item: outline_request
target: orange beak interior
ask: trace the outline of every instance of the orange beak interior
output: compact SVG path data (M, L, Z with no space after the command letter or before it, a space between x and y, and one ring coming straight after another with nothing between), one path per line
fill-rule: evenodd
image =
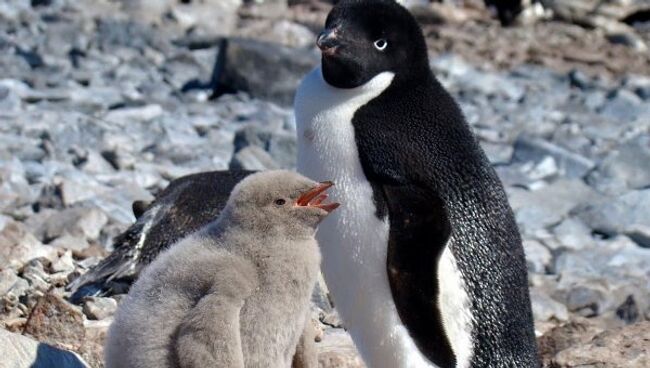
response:
M325 192L327 190L335 184L330 181L326 181L320 183L312 189L304 193L297 199L296 204L298 206L312 207L316 207L324 210L330 213L341 205L338 203L324 203L328 196Z

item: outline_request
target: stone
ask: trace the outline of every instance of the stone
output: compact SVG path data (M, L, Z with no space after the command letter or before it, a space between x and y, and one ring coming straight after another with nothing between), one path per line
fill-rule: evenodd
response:
M553 227L552 231L560 244L565 247L572 249L582 249L593 246L596 240L591 235L591 229L578 219L572 218L567 218L557 226Z
M7 268L0 271L0 297L1 297L8 293L14 286L19 279L15 271L11 269Z
M76 208L68 208L53 215L48 218L43 225L43 235L45 240L49 241L65 235L82 238L89 240L97 240L102 229L108 223L108 217L104 212L96 208L74 207Z
M87 182L67 177L61 179L59 184L57 185L57 189L62 201L65 206L70 206L76 203L90 199L96 196L105 189L91 182Z
M513 154L514 150L511 145L492 143L491 142L481 141L480 144L487 156L490 161L493 165L498 164L507 164L511 161Z
M631 325L602 332L592 338L589 342L572 346L559 352L552 361L552 366L561 368L576 367L594 367L613 368L617 367L644 368L650 366L650 322L646 321Z
M80 311L66 301L60 296L51 291L38 299L37 303L25 324L24 333L33 337L40 341L54 345L61 348L75 350L82 346L85 336L84 320L83 315Z
M534 166L531 169L528 173L527 173L530 179L535 180L546 179L554 177L559 173L558 167L554 158L550 156L546 156Z
M317 53L311 49L302 49L290 48L279 45L250 40L238 39L230 39L226 49L225 71L219 82L235 90L247 92L253 97L271 101L286 106L292 105L295 91L303 77L318 64L320 59Z
M164 111L160 105L156 104L151 104L139 107L128 107L109 111L104 117L104 119L110 122L120 123L124 124L136 121L144 122L152 120L162 115Z
M535 321L547 321L552 320L563 321L567 321L569 317L569 314L566 306L559 302L553 299L545 293L536 288L531 288L530 295L534 318Z
M635 227L641 225L647 225L650 218L650 189L644 189L627 193L608 201L604 201L600 203L587 205L577 211L577 216L593 230L610 236L630 232Z
M617 149L612 151L602 162L598 170L605 176L623 180L628 188L635 189L640 189L650 186L650 135L646 134L641 134L631 139L621 143Z
M29 283L31 289L36 290L42 293L46 292L50 287L51 280L49 274L45 270L43 263L38 259L33 259L23 267L22 272L22 278L26 279Z
M634 224L636 225L629 226L626 230L625 236L626 235L636 243L640 246L646 248L650 248L650 225L644 224Z
M547 267L551 264L552 256L550 250L540 242L536 240L530 239L523 239L523 245L524 249L529 272L540 273L545 273Z
M235 154L230 165L230 169L253 170L267 170L278 169L279 166L268 153L258 146L248 146Z
M623 89L618 89L611 95L602 108L600 112L603 116L625 123L646 117L650 114L650 105L642 103L642 99L633 92Z
M270 43L274 43L289 47L298 48L303 48L315 46L316 35L308 28L303 25L284 19L277 20L267 19L252 22L246 26L235 31L236 36L244 38L249 38Z
M624 31L610 33L606 35L607 39L614 44L621 44L630 47L635 50L642 53L648 51L648 47L641 37L639 37L632 29Z
M0 267L4 267L13 264L20 266L35 258L43 257L49 259L55 259L56 255L56 248L44 245L29 232L21 223L13 221L8 221L0 230L0 244L3 244L0 248Z
M242 5L242 0L201 0L203 1L185 2L180 2L170 8L169 15L184 29L191 29L196 33L204 35L228 35L234 30L237 20L237 10Z
M541 139L523 135L517 138L514 148L514 158L521 162L533 161L537 163L549 156L554 159L561 174L569 178L582 178L597 165L594 162L587 158L563 148Z
M85 236L73 235L65 233L55 239L48 244L51 246L57 248L70 250L76 252L81 252L88 248L91 244L86 240Z
M532 232L536 229L540 229L559 224L569 213L573 209L595 201L593 200L600 197L581 180L572 180L562 179L536 190L530 191L510 191L509 200L514 211L518 223L521 226L523 233Z
M588 287L578 286L569 291L566 302L569 310L573 312L582 311L582 315L585 317L591 317L597 315L599 312L599 306L600 302L603 297L599 291Z
M59 259L53 262L50 269L54 272L62 272L68 274L75 270L75 266L74 261L72 257L72 251L67 250Z
M594 246L579 250L560 252L555 259L553 270L559 276L553 297L565 303L570 311L574 311L583 316L614 315L617 310L631 295L637 305L639 311L643 311L650 307L650 291L647 287L647 281L650 277L650 249L638 247L634 242L624 236L620 236L612 239L598 241Z
M625 87L634 92L641 98L645 101L650 100L650 77L642 75L637 75L633 74L625 78Z
M63 368L89 368L90 366L79 356L72 352L56 348L50 345L38 342L28 337L13 333L0 328L0 356L2 356L2 367L27 368L27 367L36 368L48 368L52 367Z
M316 344L318 355L319 368L364 368L365 366L348 333L341 329L329 329L325 331L321 341Z
M552 361L559 352L572 347L586 344L596 335L603 330L591 320L578 317L574 317L569 321L558 326L552 328L546 332L538 339L539 351L543 363L542 367L552 367Z
M113 316L117 309L117 304L116 300L112 298L98 297L89 297L84 301L83 308L83 312L89 319L94 320L102 320L107 318Z

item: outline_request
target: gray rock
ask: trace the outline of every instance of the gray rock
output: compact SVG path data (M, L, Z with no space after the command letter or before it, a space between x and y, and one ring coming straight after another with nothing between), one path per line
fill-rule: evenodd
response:
M632 92L624 89L619 89L613 93L609 100L605 103L600 112L603 116L623 122L629 122L643 117L647 117L650 113L650 107L648 104L644 104L639 96Z
M163 110L161 106L157 104L153 104L140 107L131 107L113 110L107 113L104 117L104 119L110 122L118 123L122 124L131 123L134 121L144 122L152 120L162 115L163 114Z
M284 46L297 48L306 47L311 47L315 45L316 35L308 28L303 25L283 19L278 20L261 20L253 22L242 28L238 29L235 33L236 36L244 38L252 38L261 41L280 44Z
M89 319L96 320L102 320L112 316L117 309L117 302L114 298L94 297L89 297L84 301L83 308L83 312Z
M641 225L648 225L650 217L650 189L644 189L627 193L611 200L596 204L587 205L578 211L578 217L593 230L609 235L623 234L629 232L635 227Z
M41 292L46 292L50 287L50 275L46 272L42 262L38 259L33 259L23 268L22 273L22 277L28 281L31 288L37 290Z
M431 60L431 66L437 74L443 77L442 81L454 90L457 86L461 86L465 92L469 91L475 93L488 96L495 96L515 101L521 100L525 94L525 90L512 79L510 79L503 75L495 73L486 73L467 63L458 56L451 54L446 54Z
M545 273L546 269L550 264L552 259L551 251L540 242L536 240L528 239L524 239L523 242L524 249L529 272L540 273Z
M552 366L557 367L609 367L644 368L650 366L650 348L648 342L650 338L650 322L644 321L633 325L607 330L597 335L586 343L573 345L559 352L553 359Z
M7 221L0 230L0 244L3 244L0 248L0 267L5 267L13 264L19 267L26 263L32 259L42 257L52 260L56 258L56 248L44 245L29 232L21 223L13 221Z
M602 172L602 175L624 181L627 187L634 189L644 188L650 186L650 135L646 134L641 134L625 142L621 143L617 150L610 153L604 160L598 169Z
M645 101L650 100L650 77L642 75L631 75L625 78L625 87L634 92Z
M45 240L49 241L60 237L66 235L83 238L90 240L97 240L102 229L108 223L108 217L104 212L96 208L89 208L77 207L65 209L49 217L43 225L43 235Z
M279 166L268 153L258 146L248 146L235 154L230 165L230 169L259 170L265 170L278 169Z
M570 317L566 306L550 297L545 293L536 288L531 288L530 294L534 317L535 321L547 321L551 320L566 321Z
M231 33L236 26L237 18L237 10L242 5L242 0L204 0L200 2L177 3L170 10L170 15L183 29L191 29L195 32L205 35L227 35Z
M337 368L341 367L352 368L364 368L365 366L355 347L349 334L342 329L329 329L325 331L321 341L316 344L318 355L319 367L324 368Z
M594 246L595 240L591 235L591 229L578 219L572 218L568 218L552 229L553 232L560 245L572 249L582 249Z
M523 135L515 141L515 147L514 158L519 161L524 162L530 161L539 162L548 156L554 158L561 173L568 178L582 178L591 170L595 167L595 163L587 158L546 141L538 138L534 138Z
M639 224L628 227L625 234L626 235L640 246L646 248L650 248L650 225L646 224Z
M14 286L19 279L16 273L13 269L7 268L0 271L0 297L1 297L8 293Z
M554 296L558 300L564 300L570 310L577 311L584 316L591 315L613 314L631 295L638 305L639 310L645 310L650 307L650 291L647 287L647 281L650 277L650 250L639 247L628 238L621 236L612 240L600 241L594 246L580 250L563 252L556 257L554 270L559 276L559 281Z
M72 257L72 253L69 249L58 259L52 263L51 268L52 272L60 272L68 274L75 270L75 266L74 261Z
M0 354L3 358L3 367L22 368L49 368L53 367L62 368L88 368L89 366L81 357L74 353L69 351L59 349L49 345L39 342L27 337L0 329Z
M492 164L507 164L511 161L513 154L514 150L512 146L503 144L497 144L489 142L481 141L481 146L485 152L489 159Z
M573 209L584 204L593 202L598 196L596 193L580 180L559 180L551 184L540 189L532 191L518 190L510 190L509 195L509 199L515 213L518 224L521 226L524 233L533 232L537 229L541 229L552 225L559 224L569 213Z
M585 317L590 317L598 315L600 302L603 297L602 293L597 290L583 286L576 286L568 292L566 303L569 310L574 312L578 312Z
M227 48L226 67L221 83L237 90L247 92L254 97L272 101L287 106L292 104L296 88L306 73L315 67L319 61L318 53L311 49L296 49L257 41L238 39L229 40Z

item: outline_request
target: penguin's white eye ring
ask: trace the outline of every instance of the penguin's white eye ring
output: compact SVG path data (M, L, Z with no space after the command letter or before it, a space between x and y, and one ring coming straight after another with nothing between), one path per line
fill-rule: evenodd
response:
M279 198L281 199L276 199L275 202L276 205L281 206L287 203L286 202L286 201L287 200Z
M384 39L383 38L381 39L375 40L373 44L376 49L380 51L381 51L385 50L388 44L388 42Z

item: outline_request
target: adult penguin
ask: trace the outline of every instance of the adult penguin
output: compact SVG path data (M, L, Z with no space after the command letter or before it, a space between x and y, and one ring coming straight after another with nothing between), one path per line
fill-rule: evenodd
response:
M331 195L347 205L323 222L317 235L323 256L323 272L337 308L363 357L369 367L537 367L538 363L524 254L519 233L501 183L473 135L458 106L430 71L425 41L421 30L410 13L393 0L342 0L332 10L316 43L322 52L322 65L308 74L297 91L295 103L298 140L298 171L313 179L332 178L337 184Z

